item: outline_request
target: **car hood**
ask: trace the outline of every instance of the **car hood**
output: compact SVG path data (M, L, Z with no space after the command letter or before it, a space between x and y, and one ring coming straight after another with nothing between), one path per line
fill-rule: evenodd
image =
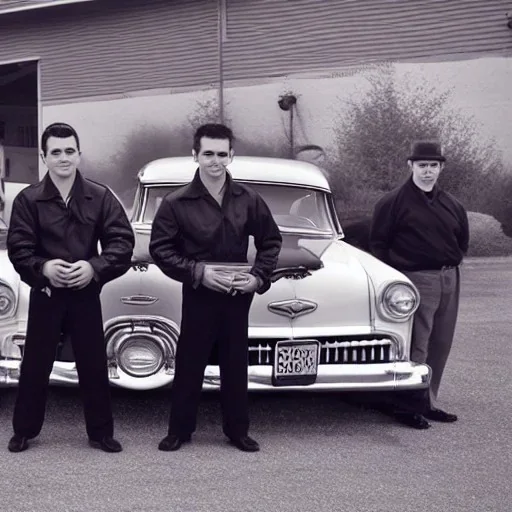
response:
M301 336L308 336L309 330L317 336L323 333L369 333L372 327L372 302L382 283L397 280L408 281L403 275L371 256L342 241L284 234L278 269L291 268L302 268L301 272L278 278L266 293L254 297L250 314L250 325L254 335L258 328L273 329L273 335L280 336L280 332ZM127 274L106 286L102 295L106 319L119 314L137 315L144 314L164 316L179 324L181 320L181 284L166 277L151 261L147 249L150 234L138 232L134 265ZM154 299L153 303L135 304L121 304L120 297L128 298L137 295L148 301ZM257 251L250 245L248 260L252 262ZM302 307L303 312L290 311Z
M253 330L275 328L276 336L280 328L289 333L291 328L315 327L318 336L318 328L329 330L335 328L355 332L367 332L370 325L370 299L368 278L364 268L350 251L349 245L328 239L313 239L284 234L282 247L277 265L278 269L301 269L301 272L282 277L276 280L268 291L261 295L255 294L250 313L250 325ZM141 273L136 264L122 280L125 281L122 286L125 296L139 294L146 297L159 298L150 307L138 306L129 307L131 315L135 310L151 312L151 314L167 316L179 324L181 317L181 290L179 284L167 278L151 261L147 248L150 233L138 232L134 261L145 266L145 270ZM305 303L310 312L299 315L288 310L297 306L297 302ZM250 242L247 260L252 263L257 252ZM126 281L132 284L126 287Z
M337 241L305 238L298 241L298 246L304 250L316 256L321 262L321 267L316 270L312 270L307 277L299 279L292 279L284 278L290 285L291 291L289 299L293 298L303 302L307 307L316 306L315 310L305 314L301 314L293 319L292 324L295 336L307 335L309 329L313 329L317 337L324 330L326 334L335 330L340 333L344 332L357 333L369 332L370 326L370 296L368 276L364 268L352 252L348 245Z

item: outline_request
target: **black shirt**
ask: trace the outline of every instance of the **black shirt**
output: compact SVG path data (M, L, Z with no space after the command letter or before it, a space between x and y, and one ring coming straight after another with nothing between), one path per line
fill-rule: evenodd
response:
M377 204L374 211L370 235L370 249L375 256L397 269L409 271L438 269L444 266L454 266L459 265L468 248L469 238L468 218L464 207L450 194L435 186L430 197L415 185L411 178L402 186L385 195Z
M231 262L240 263L247 262L248 236L253 235L257 253L251 272L262 281L263 285L257 292L261 293L269 288L271 275L276 266L282 242L282 237L269 209L263 199L249 187L233 181L229 173L227 175L222 205L218 204L203 184L197 170L192 182L176 191L169 193L163 200L153 221L149 251L155 263L168 277L189 285L197 285L201 277L205 262Z
M81 260L86 260L91 264L101 285L125 273L130 267L134 243L134 235L129 221L121 204L107 187L85 178L77 171L68 203L65 204L58 190L47 173L41 181L22 190L14 199L7 241L8 255L15 269L20 275L22 280L32 287L47 286L50 282L42 275L42 267L46 261L59 258L71 263ZM98 241L101 245L101 254L98 254Z

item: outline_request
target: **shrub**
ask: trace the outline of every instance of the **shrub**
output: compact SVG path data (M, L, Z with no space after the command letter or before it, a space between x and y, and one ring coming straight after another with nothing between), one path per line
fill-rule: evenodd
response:
M420 139L440 139L447 159L446 168L440 178L440 184L463 202L468 209L490 213L494 213L496 193L500 188L504 174L501 156L492 143L483 141L472 118L449 106L452 90L442 91L426 85L411 88L406 78L399 88L396 83L393 65L381 65L377 72L366 76L370 86L363 96L349 102L349 106L340 113L335 131L338 155L333 165L333 186L339 199L345 200L349 208L358 208L362 189L368 197L371 191L385 192L402 183L408 174L406 159L410 152L412 141Z
M508 167L510 168L504 172L498 183L493 186L490 191L494 200L491 207L491 213L501 224L504 232L507 236L512 237L512 167ZM487 184L483 183L482 186L488 186Z
M468 212L470 231L470 243L468 256L482 257L487 256L507 256L512 255L512 239L505 235L499 222L492 216L476 212Z

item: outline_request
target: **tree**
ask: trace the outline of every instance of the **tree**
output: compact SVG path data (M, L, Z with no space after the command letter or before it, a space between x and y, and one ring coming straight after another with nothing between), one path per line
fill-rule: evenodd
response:
M366 77L369 83L369 90L361 99L349 101L349 108L341 113L335 131L339 157L335 163L338 172L334 174L334 189L338 192L349 209L366 202L366 210L377 197L400 184L408 174L406 160L414 140L440 139L447 159L446 168L440 179L440 184L463 201L467 208L491 213L493 196L504 175L501 157L492 142L481 141L475 120L449 105L453 90L439 90L435 87L422 84L412 87L406 81L398 88L393 64L384 64L374 73Z
M141 121L128 132L114 155L109 161L109 172L105 174L103 168L98 172L98 166L84 157L82 163L89 177L96 179L112 187L122 200L126 207L131 207L137 182L137 175L141 168L153 160L173 156L191 156L193 135L196 129L202 124L219 122L219 109L217 97L208 95L196 101L196 107L185 119L173 120L172 124L156 124L149 121ZM256 140L235 140L236 154L245 154L255 156L270 156L283 157L287 151L276 137L271 143L262 143ZM231 125L231 120L226 118L225 123Z

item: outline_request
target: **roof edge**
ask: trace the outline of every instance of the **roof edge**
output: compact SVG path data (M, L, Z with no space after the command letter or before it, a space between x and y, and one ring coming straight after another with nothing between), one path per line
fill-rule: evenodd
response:
M40 2L32 4L21 4L17 6L10 6L2 7L0 2L0 15L5 14L44 8L54 7L62 5L93 1L95 0L54 0L50 2Z

